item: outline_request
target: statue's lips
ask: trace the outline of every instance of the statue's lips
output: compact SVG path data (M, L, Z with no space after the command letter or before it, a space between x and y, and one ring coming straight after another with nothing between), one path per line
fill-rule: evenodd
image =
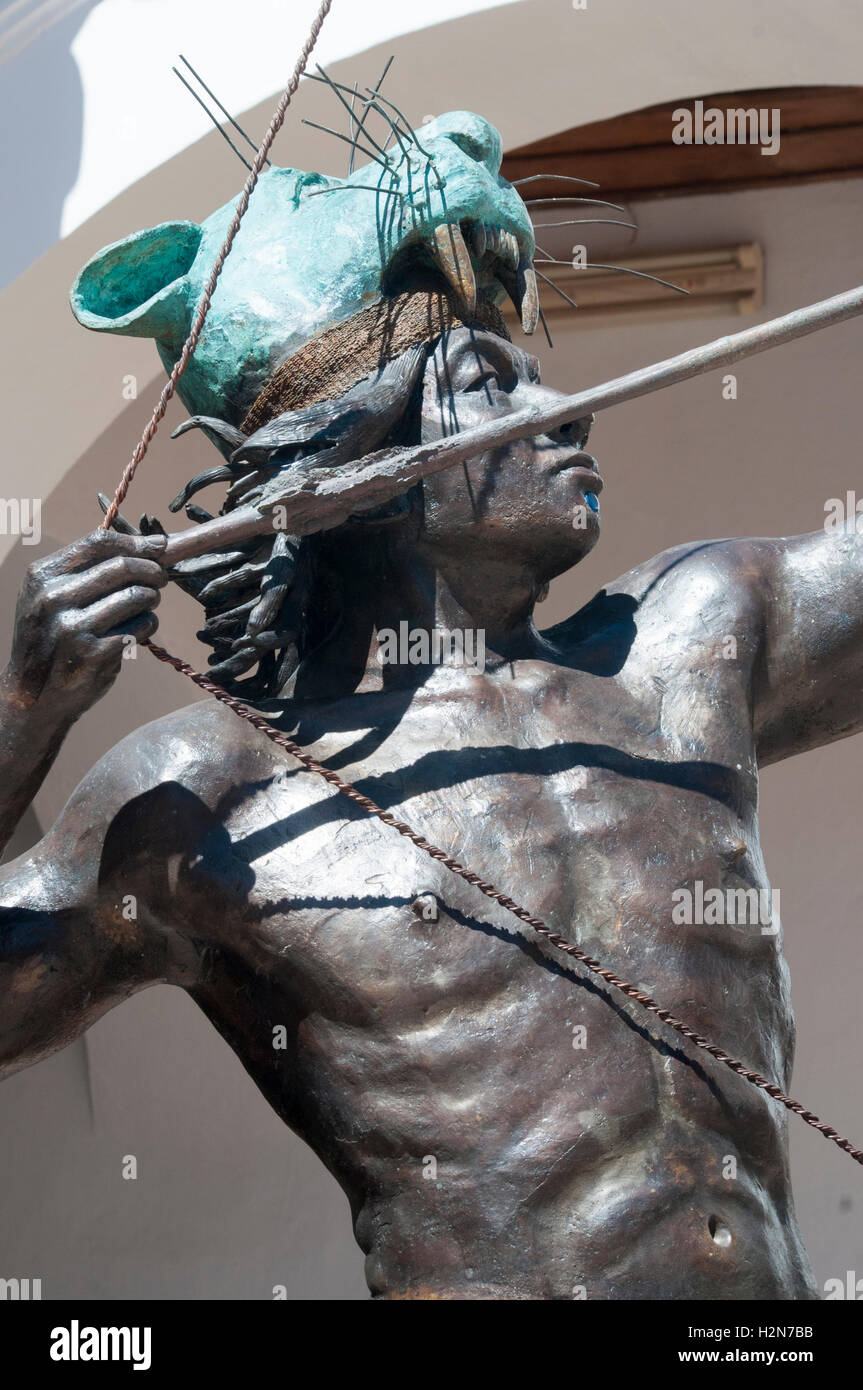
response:
M565 472L576 479L587 490L597 494L602 491L604 484L598 470L596 460L589 454L579 451L556 463L548 470L549 474L554 474Z

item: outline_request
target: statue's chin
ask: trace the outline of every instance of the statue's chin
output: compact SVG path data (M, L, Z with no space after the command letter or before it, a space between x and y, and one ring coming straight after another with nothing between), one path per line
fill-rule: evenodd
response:
M573 568L589 554L599 540L600 533L599 520L591 517L586 527L577 529L559 521L548 527L545 533L532 538L536 543L534 552L538 571L544 583L548 582Z

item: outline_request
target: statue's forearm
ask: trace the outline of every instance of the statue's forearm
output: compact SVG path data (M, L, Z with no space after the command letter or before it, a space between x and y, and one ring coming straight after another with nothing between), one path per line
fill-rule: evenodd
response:
M23 814L27 810L53 763L74 718L55 709L47 709L37 701L28 700L7 668L0 676L0 853L5 848Z

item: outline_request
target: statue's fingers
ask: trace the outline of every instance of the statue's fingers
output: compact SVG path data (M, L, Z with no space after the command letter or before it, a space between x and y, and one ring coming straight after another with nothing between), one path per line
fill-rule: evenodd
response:
M158 618L154 611L148 611L126 621L107 631L100 639L100 645L110 650L115 644L121 653L127 649L129 637L140 642L152 637L158 628Z
M123 534L113 530L98 529L40 561L33 567L34 573L43 579L47 579L84 570L116 555L141 556L157 560L166 547L166 537L162 535L147 536Z
M142 585L135 585L107 596L77 611L75 617L77 626L96 635L104 635L125 622L157 607L161 600L161 594L157 589Z
M53 605L80 608L110 594L133 585L161 588L168 582L169 576L166 570L155 561L141 556L117 555L85 570L68 575L59 576L48 584L48 597Z

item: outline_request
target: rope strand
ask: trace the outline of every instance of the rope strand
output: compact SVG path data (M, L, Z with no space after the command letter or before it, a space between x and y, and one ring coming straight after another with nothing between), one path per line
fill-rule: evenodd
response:
M115 520L137 470L155 436L179 382L197 346L221 272L230 252L270 149L282 125L325 20L331 8L332 0L323 0L290 80L279 101L269 126L255 157L239 198L235 212L201 297L191 329L178 359L173 368L139 442L122 475L114 496L102 523L103 529L109 529Z

